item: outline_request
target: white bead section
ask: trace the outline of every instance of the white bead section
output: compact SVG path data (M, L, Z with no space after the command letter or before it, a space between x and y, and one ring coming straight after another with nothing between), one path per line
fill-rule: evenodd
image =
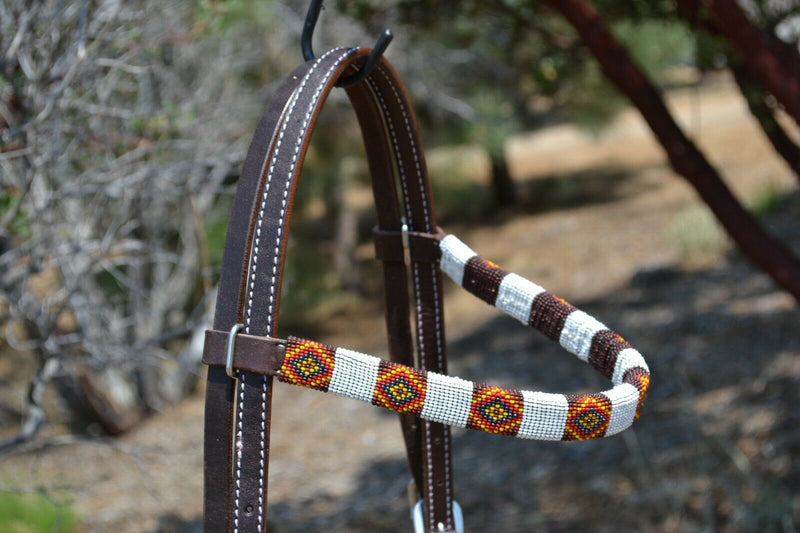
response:
M529 320L531 308L534 300L536 296L545 291L544 288L514 273L509 273L502 279L495 302L495 306L518 320L527 326Z
M559 341L560 345L583 361L588 361L589 353L594 335L599 331L608 329L605 325L583 311L576 310L568 315L561 333Z
M474 384L470 381L430 372L427 375L427 390L423 409L420 417L433 421L466 428L470 410Z
M643 368L649 372L649 369L642 355L636 350L632 348L627 348L622 350L621 350L617 357L614 370L612 377L612 382L615 386L621 384L625 373L628 369L639 367Z
M566 424L568 412L568 400L563 394L555 394L522 390L523 402L523 414L521 424L516 437L522 438L544 440L561 440Z
M342 348L337 348L335 354L335 365L328 391L368 402L372 400L373 392L377 381L380 358L358 352Z
M636 387L628 383L625 383L602 393L611 400L612 408L609 423L604 436L610 436L618 433L629 427L633 422L635 415L639 398L639 393Z
M449 235L440 240L441 260L441 270L447 274L458 285L462 286L465 266L468 260L477 255L475 252L453 235Z

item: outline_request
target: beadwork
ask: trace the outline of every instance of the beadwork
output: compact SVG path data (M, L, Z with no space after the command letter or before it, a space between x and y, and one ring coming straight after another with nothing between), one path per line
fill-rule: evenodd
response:
M333 347L316 342L307 340L288 344L284 361L281 370L281 379L286 382L320 390L327 391L333 375L334 363L333 355L334 351Z
M649 370L642 356L623 338L595 319L537 285L480 257L454 236L448 235L440 242L442 271L477 296L544 334L610 379L615 386L609 390L594 394L569 395L513 390L490 386L385 361L373 356L292 337L287 341L286 354L278 376L281 381L356 398L397 412L416 414L428 420L491 433L543 440L584 440L613 435L627 428L640 414L650 383Z

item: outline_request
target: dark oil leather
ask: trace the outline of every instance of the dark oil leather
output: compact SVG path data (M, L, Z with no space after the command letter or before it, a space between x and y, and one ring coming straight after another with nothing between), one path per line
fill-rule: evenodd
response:
M272 379L281 356L279 345L263 339L276 335L282 275L292 203L303 158L322 104L339 76L363 60L369 50L349 51L338 49L298 68L277 90L257 128L240 178L227 235L213 331L208 334L204 358L209 365L206 399L204 531L265 531ZM362 129L373 185L379 229L376 244L383 262L387 327L391 359L413 365L413 345L409 314L409 270L416 339L421 367L446 374L442 312L442 286L433 240L422 235L436 235L437 231L424 157L414 115L403 87L393 69L384 59L365 82L347 89ZM425 502L428 531L442 523L447 531L453 529L450 439L449 427L401 414L401 421L412 474ZM224 369L228 330L236 323L245 323L246 334L237 335L233 366L241 371L236 388ZM411 248L412 265L408 270L397 252L396 238L401 226L401 212L407 218L413 238Z
M311 65L304 64L291 73L276 90L254 133L238 184L227 231L214 318L214 328L226 331L241 320L243 284L245 279L251 239L254 204L261 185L261 170L273 140L275 130L285 103ZM230 530L233 511L232 436L235 381L228 377L223 367L208 367L204 420L204 531L209 532L221 532Z

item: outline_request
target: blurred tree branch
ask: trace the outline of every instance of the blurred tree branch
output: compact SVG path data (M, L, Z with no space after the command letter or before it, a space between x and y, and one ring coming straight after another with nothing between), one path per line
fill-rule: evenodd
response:
M614 37L592 4L586 0L573 0L561 1L551 0L549 5L564 16L575 28L600 65L608 79L636 106L664 149L673 168L688 180L712 211L745 256L800 301L800 263L789 251L767 234L759 224L741 205L722 181L718 173L689 138L688 139L669 113L657 90Z
M800 150L775 117L779 105L773 95L770 99L763 89L768 90L770 85L762 79L752 77L741 56L724 32L720 30L718 22L702 9L699 0L677 0L678 10L692 25L705 32L710 36L723 42L724 52L728 65L752 115L757 121L775 150L793 170L796 176L800 181ZM764 37L769 43L774 54L784 56L784 67L788 67L792 62L785 59L792 54L784 52L789 43L783 43L773 35L763 32ZM800 80L800 70L795 76Z
M771 35L761 30L751 23L744 12L734 0L677 0L678 5L689 12L696 13L702 5L712 14L716 31L725 36L740 55L752 78L757 79L783 106L789 115L800 125L800 55L795 47L790 46Z
M0 292L7 340L36 359L36 371L29 381L24 416L18 434L0 444L0 451L7 451L34 437L49 416L40 399L45 388L60 390L66 410L112 432L125 430L132 419L184 397L195 385L202 342L198 343L213 301L214 272L208 254L203 215L228 196L250 136L250 126L272 85L258 80L255 90L244 90L242 79L254 72L270 81L278 70L297 60L279 55L296 36L279 24L261 37L264 49L248 44L254 42L207 34L193 21L202 16L194 4L161 3L154 0L54 0L32 3L21 0L0 3ZM270 4L263 9L291 12L285 5Z

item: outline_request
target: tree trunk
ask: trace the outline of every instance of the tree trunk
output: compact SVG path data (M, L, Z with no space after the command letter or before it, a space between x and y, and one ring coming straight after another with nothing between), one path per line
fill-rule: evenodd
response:
M727 56L730 69L734 75L737 84L746 102L751 113L757 121L779 155L785 160L800 180L800 149L791 139L775 119L774 114L774 108L768 105L765 99L765 94L757 80L750 76L741 58L735 50L730 50ZM699 0L677 0L678 7L690 23L701 27L712 36L722 38L730 42L720 30L717 23L709 17L703 17L700 11L701 5ZM774 52L781 55L788 62L790 54L783 50L785 43L779 41L773 45ZM773 37L771 41L778 41Z
M742 57L752 78L756 80L783 105L788 114L800 125L800 59L796 50L790 51L775 39L754 26L734 0L701 0L703 5L712 13L716 28L731 42ZM679 5L691 6L698 0L678 0Z
M792 169L800 183L800 148L793 141L776 120L770 107L765 100L764 94L749 76L743 66L734 60L728 60L732 62L730 66L732 72L751 113L756 119L776 151Z
M500 208L511 206L516 203L516 197L514 185L509 172L507 162L504 151L500 151L500 153L494 153L490 151L490 156L492 176L492 183L494 190L496 203Z
M605 75L638 109L665 150L672 168L687 179L716 216L745 256L769 275L776 283L784 288L800 302L800 263L779 243L769 236L757 222L740 204L722 181L716 170L677 125L664 104L659 93L614 37L591 3L586 0L550 0L549 4L573 25L600 65Z

